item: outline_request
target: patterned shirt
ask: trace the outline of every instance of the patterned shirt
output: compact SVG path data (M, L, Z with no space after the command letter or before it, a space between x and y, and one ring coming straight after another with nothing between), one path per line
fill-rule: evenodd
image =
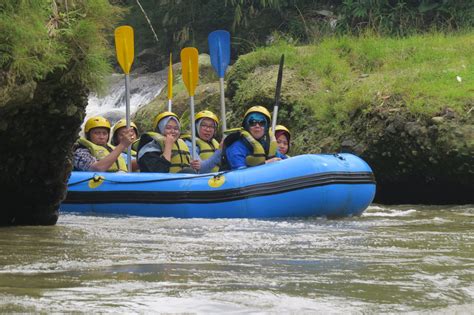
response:
M93 163L97 162L97 160L90 152L87 148L79 148L75 150L73 158L73 162L74 170L79 171L90 171L90 168Z

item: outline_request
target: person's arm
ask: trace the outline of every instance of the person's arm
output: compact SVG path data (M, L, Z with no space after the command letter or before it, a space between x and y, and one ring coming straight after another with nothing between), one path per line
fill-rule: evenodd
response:
M246 158L249 152L245 145L240 142L241 141L237 141L232 144L232 145L228 147L226 151L226 155L229 165L232 170L247 167L246 162Z
M151 172L164 173L168 173L171 165L171 163L162 156L161 152L155 151L151 152L148 152L142 155L138 160L138 165L140 169L140 172Z
M121 155L123 150L127 148L127 146L124 146L123 143L119 143L109 154L102 159L97 161L91 165L90 166L89 170L92 171L106 172L117 160L120 155Z
M89 171L91 165L97 161L97 160L90 152L87 148L79 147L74 151L73 158L73 166L75 171Z
M201 162L201 166L200 173L207 173L211 172L214 167L220 163L222 151L219 149L214 152L214 153L210 158Z
M282 154L277 150L275 155L276 156L272 158L265 161L265 164L274 162L279 161L282 159Z

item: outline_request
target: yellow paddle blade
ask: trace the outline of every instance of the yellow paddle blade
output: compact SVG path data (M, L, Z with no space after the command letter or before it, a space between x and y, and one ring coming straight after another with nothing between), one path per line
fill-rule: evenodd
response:
M182 75L183 81L187 89L190 96L194 96L195 89L197 85L199 76L198 69L198 50L192 47L188 47L181 50L181 51Z
M117 59L121 67L125 74L129 74L134 58L134 34L132 26L120 26L115 29L115 43L116 53Z
M169 63L168 76L168 99L171 100L172 100L173 92L173 78L172 61L172 54L170 53Z

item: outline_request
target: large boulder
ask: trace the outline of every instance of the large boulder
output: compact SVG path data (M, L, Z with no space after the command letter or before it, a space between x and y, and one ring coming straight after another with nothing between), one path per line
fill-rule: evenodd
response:
M22 89L23 93L18 89L15 94L16 98L0 106L0 138L2 142L0 158L0 188L3 206L0 215L0 225L50 225L55 224L58 218L58 210L60 202L64 199L67 188L66 183L72 168L71 159L71 149L75 140L84 117L88 91L81 85L65 83L60 80L63 73L57 72L50 75L44 80L36 82L33 89Z

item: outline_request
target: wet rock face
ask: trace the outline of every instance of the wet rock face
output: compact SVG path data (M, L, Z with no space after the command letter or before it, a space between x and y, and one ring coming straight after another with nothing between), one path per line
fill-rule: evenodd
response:
M373 168L377 182L377 192L375 202L386 203L406 203L461 204L474 202L474 134L474 127L469 117L443 116L443 121L417 117L403 110L391 111L387 108L379 108L366 114L355 117L352 125L351 136L358 139L344 149L359 155ZM357 150L362 146L363 150Z
M66 193L66 182L71 170L71 148L77 137L79 128L83 120L87 101L87 92L79 86L61 83L58 75L52 74L44 81L38 82L32 98L25 102L12 102L0 108L0 127L1 150L0 159L0 189L3 205L0 214L0 225L50 225L55 224L58 218L58 208Z

